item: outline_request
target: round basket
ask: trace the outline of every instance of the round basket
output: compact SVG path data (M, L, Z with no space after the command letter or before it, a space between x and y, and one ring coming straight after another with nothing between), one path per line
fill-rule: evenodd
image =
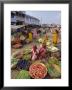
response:
M46 66L42 63L34 63L30 66L29 71L29 73L32 78L36 79L40 79L44 78L47 74L47 70Z

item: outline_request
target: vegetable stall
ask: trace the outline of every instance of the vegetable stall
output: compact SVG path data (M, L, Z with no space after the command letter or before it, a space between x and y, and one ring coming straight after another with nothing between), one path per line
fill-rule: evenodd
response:
M31 41L32 42L27 43L28 37L26 37L23 33L23 31L13 31L11 40L11 51L12 49L11 56L11 78L14 79L50 79L61 78L61 50L56 46L54 46L51 40L51 39L48 38L46 41L43 34L41 37L41 35ZM22 26L19 28L23 27L25 26Z

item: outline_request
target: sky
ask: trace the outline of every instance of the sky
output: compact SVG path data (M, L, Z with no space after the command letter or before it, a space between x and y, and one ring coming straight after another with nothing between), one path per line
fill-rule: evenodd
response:
M39 19L41 24L61 24L61 11L26 11L26 14L33 16Z

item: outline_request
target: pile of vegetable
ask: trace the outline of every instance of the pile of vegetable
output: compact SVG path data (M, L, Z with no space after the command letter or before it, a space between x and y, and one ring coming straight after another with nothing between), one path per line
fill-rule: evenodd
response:
M52 78L56 78L61 77L61 62L57 59L53 57L51 57L48 61L47 65L46 63L47 70L49 74Z
M30 64L27 60L22 60L22 59L18 61L17 64L17 68L20 69L26 69L27 70L28 69Z
M19 73L18 75L17 73L16 79L30 79L30 77L29 72L25 70L21 70Z
M51 42L49 41L45 44L48 46L52 45L51 44Z
M42 40L44 39L40 38L39 37L38 42L42 43L44 41Z
M31 52L31 47L29 46L25 47L24 48L24 54L29 54L27 53Z
M32 78L36 79L40 79L44 78L47 74L47 70L46 66L42 63L34 63L30 66L29 71L29 73Z
M23 59L27 60L31 60L31 54L25 54L23 57Z
M17 62L18 62L16 58L12 58L11 61L11 69L15 69L16 67Z
M49 51L53 52L57 52L59 49L57 47L51 46L49 46L47 47Z
M29 48L25 48L23 54L23 59L27 60L31 60L31 49Z
M32 61L31 58L31 49L29 46L27 49L27 47L23 49L19 51L19 50L13 53L11 63L11 67L13 68L17 68L15 69L19 71L20 72L16 75L16 79L31 79L29 78L38 79L43 79L47 77L45 76L50 76L52 78L60 78L61 76L61 61L58 61L60 60L54 57L49 56L51 57L46 56L49 57L44 59L45 60L41 59L43 60ZM59 50L56 48L57 47L48 46L48 50L53 51ZM49 43L47 44L49 45Z
M12 58L11 60L11 64L17 64L17 59L16 58Z
M27 79L31 78L36 79L42 79L46 77L46 76L50 76L50 78L60 78L61 76L61 60L60 62L57 58L53 57L50 57L47 62L44 62L44 64L41 60L35 61L32 63L28 60L22 59L24 60L18 60L14 58L12 60L11 64L15 64L18 70L19 68L20 71L18 75L17 73L16 79Z

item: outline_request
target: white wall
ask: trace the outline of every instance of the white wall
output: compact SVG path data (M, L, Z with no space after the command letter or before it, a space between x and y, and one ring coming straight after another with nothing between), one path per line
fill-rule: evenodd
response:
M30 24L32 24L39 25L39 21L33 18L29 17L25 17L25 23Z

